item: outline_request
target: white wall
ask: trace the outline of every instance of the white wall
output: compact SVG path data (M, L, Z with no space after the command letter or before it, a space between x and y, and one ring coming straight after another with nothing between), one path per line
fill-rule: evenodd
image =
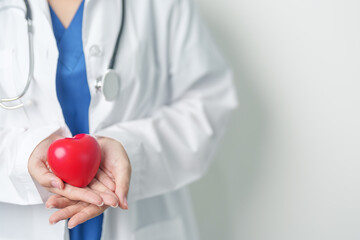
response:
M360 239L360 13L360 0L196 0L204 17L218 44L234 67L240 105L214 163L205 177L191 186L193 200L202 238L206 240L234 239L239 240L343 240Z

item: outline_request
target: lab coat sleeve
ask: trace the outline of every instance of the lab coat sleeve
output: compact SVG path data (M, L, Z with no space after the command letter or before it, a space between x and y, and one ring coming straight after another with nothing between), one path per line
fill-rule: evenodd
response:
M36 186L29 173L27 168L28 160L32 152L39 143L56 131L62 131L61 127L56 124L38 127L20 128L16 127L0 128L0 187L1 191L0 198L0 202L23 205L30 205L43 203L42 197L37 186Z
M123 122L108 127L96 133L97 135L111 137L122 143L129 157L132 167L132 176L129 195L129 201L134 201L175 190L201 177L207 170L219 142L225 131L231 112L237 107L237 99L232 80L232 74L227 65L213 43L197 15L191 0L180 0L173 12L171 22L171 27L169 31L170 87L169 92L171 96L170 102L156 110L149 118Z

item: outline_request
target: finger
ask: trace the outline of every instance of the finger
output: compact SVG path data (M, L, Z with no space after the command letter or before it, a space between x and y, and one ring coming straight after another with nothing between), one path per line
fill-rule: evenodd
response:
M51 192L58 194L71 200L80 201L101 206L104 204L103 200L100 196L100 195L88 188L81 188L72 186L66 183L64 189L61 190L53 188L50 189Z
M63 181L50 171L46 165L44 160L37 160L33 161L30 161L28 167L29 172L32 177L42 186L48 188L52 188L63 189L64 185Z
M99 181L97 179L93 179L91 183L90 183L88 187L93 190L97 192L98 192L104 201L105 205L108 205L114 207L112 208L116 208L119 204L119 200L114 192L111 191L104 185Z
M69 229L73 228L79 224L80 224L99 215L105 211L105 210L109 207L105 205L101 207L98 207L94 205L89 205L83 209L79 212L72 216L68 222L68 227Z
M80 202L74 205L71 205L65 208L59 210L54 213L50 216L49 221L50 224L54 224L62 220L66 220L66 219L70 218L88 206L90 206L90 204ZM96 205L95 207L97 207Z
M112 173L110 172L112 171L110 171L105 168L103 168L104 173L108 175L111 179L114 179L114 177Z
M115 174L116 189L115 192L118 197L120 201L120 207L123 209L128 209L127 197L129 189L130 180L131 176L131 167L129 163L128 165L127 165Z
M46 202L46 208L56 208L61 209L67 207L71 205L75 205L77 202L78 201L73 201L67 198L63 197L59 195L52 195Z
M96 178L97 179L108 188L112 191L115 191L115 184L113 180L103 171L100 168L97 173Z

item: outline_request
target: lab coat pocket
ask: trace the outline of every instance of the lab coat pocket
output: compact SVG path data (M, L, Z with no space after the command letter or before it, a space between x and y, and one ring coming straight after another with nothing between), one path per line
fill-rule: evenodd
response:
M175 218L175 219L159 222L141 228L134 233L133 239L136 240L185 240L184 228L182 223L181 218Z

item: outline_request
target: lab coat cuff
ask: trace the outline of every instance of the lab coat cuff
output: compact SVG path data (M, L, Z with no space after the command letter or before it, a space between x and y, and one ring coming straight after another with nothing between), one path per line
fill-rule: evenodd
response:
M143 172L145 163L144 164L143 158L141 152L142 147L141 142L132 137L131 135L125 131L101 130L94 135L98 137L107 137L112 138L120 142L123 146L128 156L131 165L132 171L131 175L130 186L128 195L128 199L127 199L129 203L136 201L141 195L142 189L141 191L141 186L143 186L141 177Z
M39 185L35 185L35 183L28 171L28 161L33 151L39 143L52 134L58 131L59 134L66 135L67 133L67 128L59 126L58 124L51 125L34 129L29 129L25 131L23 137L19 141L17 145L19 148L17 154L15 163L10 171L10 178L18 194L23 201L24 202L18 203L22 205L27 205L42 204L45 198L49 196L46 190Z

